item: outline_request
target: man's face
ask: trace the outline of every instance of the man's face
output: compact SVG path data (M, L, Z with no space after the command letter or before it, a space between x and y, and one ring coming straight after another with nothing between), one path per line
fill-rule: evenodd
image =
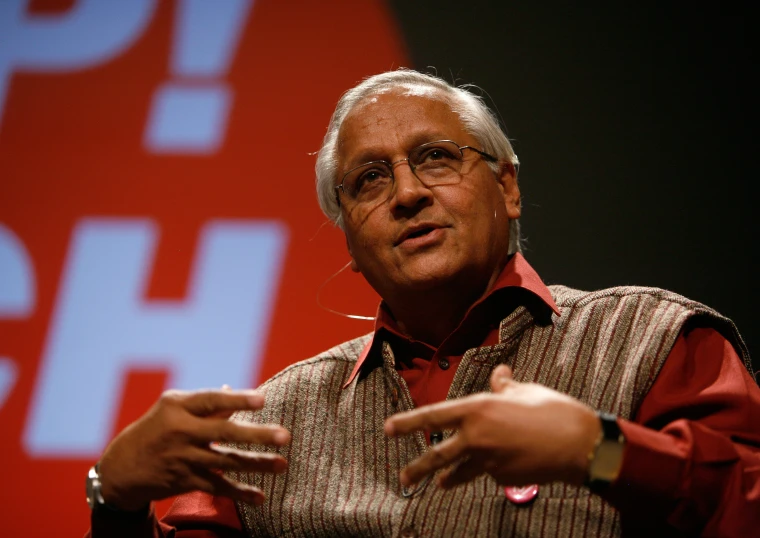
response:
M519 194L512 164L504 164L496 174L476 152L465 150L461 181L451 184L426 187L413 174L406 161L394 165L395 188L390 198L377 204L356 204L341 197L345 232L353 269L362 273L373 288L391 305L409 293L460 286L480 287L482 292L490 285L506 263L509 235L508 220L520 217ZM338 177L342 178L347 171L368 161L383 160L394 163L407 157L410 150L424 143L441 140L451 140L462 146L468 145L482 150L481 144L465 131L458 117L446 103L429 95L413 95L392 91L367 98L350 112L340 130L338 144Z

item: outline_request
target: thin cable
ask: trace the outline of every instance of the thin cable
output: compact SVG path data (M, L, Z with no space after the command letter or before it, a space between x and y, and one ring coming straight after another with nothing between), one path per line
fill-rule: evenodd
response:
M361 316L363 315L348 314L337 311L328 307L323 304L320 298L323 290L327 284L335 278L342 272L350 266L351 262L350 261L332 275L325 280L317 290L316 299L318 306L327 311L347 318L360 320L375 321L375 317Z

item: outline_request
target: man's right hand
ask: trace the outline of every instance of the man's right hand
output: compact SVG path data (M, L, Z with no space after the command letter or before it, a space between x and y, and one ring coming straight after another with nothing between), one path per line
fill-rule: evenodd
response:
M102 495L107 505L120 510L140 510L153 501L195 490L201 490L211 494L257 504L264 503L264 494L257 488L227 479L218 471L233 471L277 473L287 469L287 461L277 454L252 452L217 446L216 442L247 443L275 446L282 446L290 442L290 433L279 425L242 423L227 420L235 410L258 410L264 406L264 396L251 391L206 390L190 392L167 391L148 412L121 432L107 447L99 463Z

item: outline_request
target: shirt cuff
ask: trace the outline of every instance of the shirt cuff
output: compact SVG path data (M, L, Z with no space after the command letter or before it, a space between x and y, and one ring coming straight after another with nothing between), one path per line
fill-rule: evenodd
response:
M618 423L625 440L622 463L618 477L611 485L609 492L614 499L620 495L631 496L646 495L653 503L657 498L672 499L677 496L684 465L685 450L676 443L672 436L620 418Z
M147 508L137 511L119 511L111 509L106 506L98 506L91 511L91 526L93 538L104 537L114 538L141 537L147 538L156 536L155 531L157 523L153 502Z
M619 419L619 426L626 439L620 475L601 496L624 514L642 514L642 507L647 506L643 519L654 519L668 522L676 528L698 527L704 524L720 503L725 479L717 470L733 464L740 458L729 439L683 419L672 422L661 432L626 420Z

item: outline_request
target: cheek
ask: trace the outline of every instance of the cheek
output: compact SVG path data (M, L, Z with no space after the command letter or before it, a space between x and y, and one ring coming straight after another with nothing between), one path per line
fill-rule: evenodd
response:
M446 212L456 221L458 225L466 227L480 226L484 214L488 214L493 215L495 204L491 198L493 194L484 195L484 193L472 185L462 185L457 189L452 189L451 192L443 193L438 198L439 202Z
M501 236L508 233L508 218L503 200L503 195L496 186L481 185L479 189L476 185L461 189L458 193L440 201L441 205L446 209L461 233L457 234L460 247L465 249L465 245L469 245L469 249L474 249L479 252L483 251L484 242L491 243Z
M354 228L352 233L346 233L347 242L349 250L353 258L363 265L371 264L373 260L381 256L380 247L380 241L376 234L372 233L371 228L365 220L364 225L358 228Z
M387 217L384 215L382 203L369 209L356 207L349 211L344 213L345 230L354 230L353 237L360 237L362 234L367 235L370 230L376 233L382 233L385 227Z

